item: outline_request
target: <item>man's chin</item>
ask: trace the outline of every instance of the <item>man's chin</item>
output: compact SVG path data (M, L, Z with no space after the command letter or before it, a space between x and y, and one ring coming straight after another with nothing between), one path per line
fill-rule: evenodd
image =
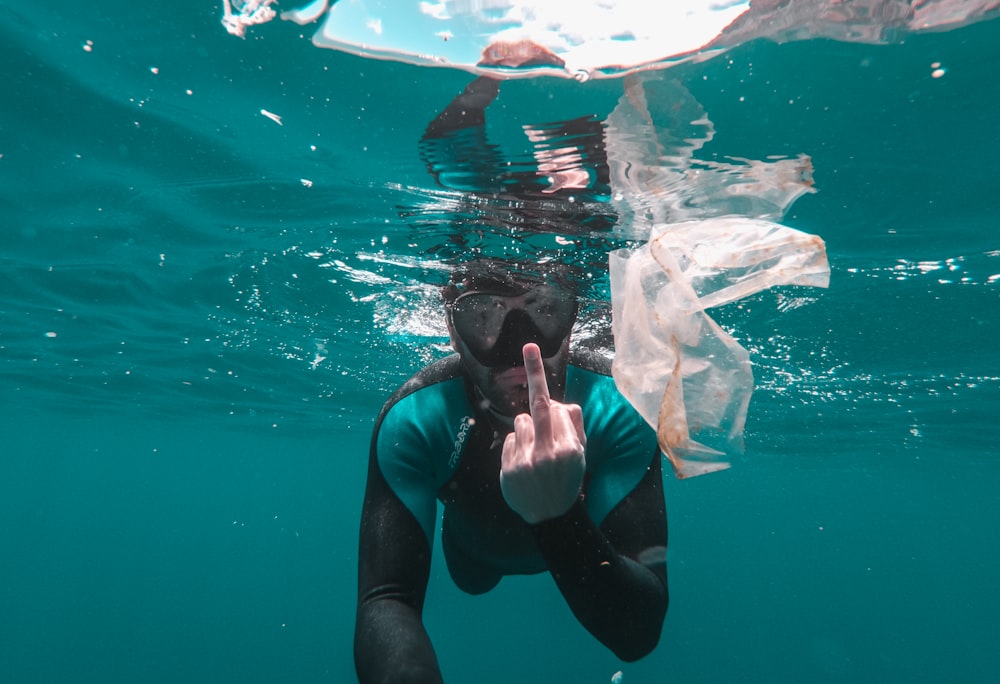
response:
M503 370L498 373L492 374L489 396L491 404L495 410L512 417L529 410L529 394L527 386L527 377L522 366Z
M501 403L494 404L494 408L502 414L513 418L522 413L530 413L530 406L525 389L525 396L516 398L504 399Z

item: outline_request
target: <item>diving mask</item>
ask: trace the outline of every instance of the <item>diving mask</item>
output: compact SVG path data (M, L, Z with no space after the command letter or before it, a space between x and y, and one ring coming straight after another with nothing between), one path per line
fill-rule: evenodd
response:
M461 295L452 303L449 314L454 330L478 362L488 367L513 366L523 365L522 347L529 342L537 343L543 357L550 357L557 353L571 332L577 311L577 304L574 298L558 288L542 285L519 294L470 291Z

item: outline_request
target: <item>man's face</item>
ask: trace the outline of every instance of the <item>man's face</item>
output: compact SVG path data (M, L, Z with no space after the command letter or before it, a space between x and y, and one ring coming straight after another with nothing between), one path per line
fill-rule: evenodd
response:
M529 398L526 373L523 364L511 367L490 367L482 365L464 347L464 343L453 338L453 343L462 358L463 364L470 377L488 403L484 408L491 407L501 413L512 417L518 414L530 412ZM553 399L561 401L564 395L566 369L568 362L569 339L567 338L554 355L543 358L550 394Z
M484 292L468 292L455 300L449 313L448 324L452 345L462 358L465 369L483 397L493 409L510 416L529 411L526 373L523 364L522 347L530 341L541 347L551 395L559 401L563 396L570 335L577 305L570 294L551 286L541 285L517 295L503 295Z

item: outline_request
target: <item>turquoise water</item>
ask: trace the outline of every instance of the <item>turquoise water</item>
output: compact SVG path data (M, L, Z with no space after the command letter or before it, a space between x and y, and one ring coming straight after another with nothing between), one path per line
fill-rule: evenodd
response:
M424 126L469 81L467 74L362 59L312 47L307 30L277 22L243 42L221 30L216 3L188 1L165 6L119 2L20 7L2 2L0 156L0 682L351 682L357 528L371 424L384 398L415 369L446 352L430 294L439 275L403 214L435 187L416 151ZM485 597L463 596L435 562L425 617L448 681L607 682L620 669L628 682L994 682L1000 677L995 620L1000 608L996 527L1000 502L1000 299L998 27L996 20L891 46L754 42L706 63L672 70L715 122L716 136L701 154L750 158L811 154L818 192L795 203L783 222L826 239L832 272L830 290L765 292L715 316L750 351L758 379L747 426L747 455L729 471L666 484L671 527L669 567L673 599L660 648L638 664L620 664L575 623L548 577L510 578ZM490 113L500 141L518 124L608 113L621 94L621 82L540 80L509 82Z

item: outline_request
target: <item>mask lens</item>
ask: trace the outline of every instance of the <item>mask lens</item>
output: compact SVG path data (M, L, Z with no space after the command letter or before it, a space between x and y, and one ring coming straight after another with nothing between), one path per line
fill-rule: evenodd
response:
M460 297L454 302L451 313L453 324L457 333L477 358L495 345L508 311L506 298L488 294L470 293Z
M521 347L527 342L536 342L545 357L553 355L571 331L576 311L576 302L555 288L540 287L516 296L471 292L456 298L451 311L452 322L456 332L479 362L489 366L516 364L521 360ZM519 313L508 321L511 312Z

